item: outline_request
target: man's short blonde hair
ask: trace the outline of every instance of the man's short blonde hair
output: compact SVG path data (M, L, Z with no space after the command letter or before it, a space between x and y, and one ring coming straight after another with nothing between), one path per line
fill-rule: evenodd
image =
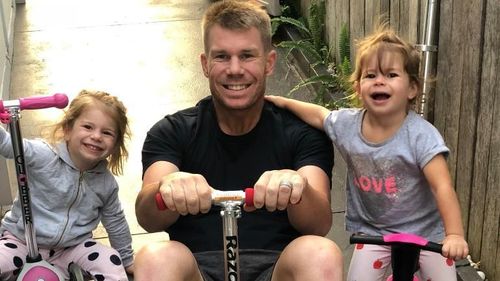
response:
M271 29L271 20L265 9L258 1L244 0L225 0L213 4L208 8L203 17L202 22L202 30L205 53L208 53L207 41L210 30L215 24L225 29L232 30L247 30L254 27L259 31L265 51L268 51L272 49Z

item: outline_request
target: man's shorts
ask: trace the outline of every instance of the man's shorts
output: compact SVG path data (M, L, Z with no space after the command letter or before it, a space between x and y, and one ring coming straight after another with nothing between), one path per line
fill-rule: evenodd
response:
M239 249L239 259L240 281L270 281L275 264L281 252L268 250L261 250ZM196 253L194 255L198 263L199 268L205 281L224 281L225 270L224 269L224 251L208 251Z

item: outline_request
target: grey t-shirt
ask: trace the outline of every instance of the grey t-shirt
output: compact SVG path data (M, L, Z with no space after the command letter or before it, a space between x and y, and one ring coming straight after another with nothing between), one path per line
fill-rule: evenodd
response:
M324 126L326 131L342 155L347 164L348 169L346 185L347 197L346 230L352 232L361 232L372 235L380 235L399 232L410 233L422 236L432 241L441 241L444 236L444 227L432 193L423 173L424 166L436 155L442 153L446 155L449 151L445 144L443 139L435 127L411 110L401 127L392 137L381 143L372 143L363 138L361 131L362 120L365 109L344 109L336 111L332 111L325 120Z

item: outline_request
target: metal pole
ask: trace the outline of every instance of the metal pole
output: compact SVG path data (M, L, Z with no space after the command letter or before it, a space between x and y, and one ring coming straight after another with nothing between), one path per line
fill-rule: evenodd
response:
M19 121L20 117L19 108L10 108L10 113L11 121L9 124L11 134L11 138L15 159L15 166L17 174L17 179L19 192L18 196L21 203L22 209L23 221L25 229L25 234L26 244L28 251L28 258L37 261L41 259L39 255L38 248L36 241L36 235L34 225L28 184L26 167L24 160L24 152L23 143Z
M425 28L423 35L422 44L417 45L423 53L423 57L421 69L422 74L423 78L423 85L421 97L419 106L418 111L420 115L425 116L427 109L426 105L428 100L428 96L430 92L431 88L431 83L432 77L434 73L434 67L433 63L434 56L438 49L434 41L435 41L436 18L439 5L439 0L428 0L427 9Z
M224 259L225 277L225 281L240 281L239 260L239 248L238 233L237 218L241 217L241 213L240 202L234 201L229 201L221 204L222 208L220 213L223 221L223 229Z

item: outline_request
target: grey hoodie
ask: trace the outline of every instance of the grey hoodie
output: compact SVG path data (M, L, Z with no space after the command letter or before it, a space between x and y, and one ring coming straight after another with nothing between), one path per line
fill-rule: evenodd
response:
M42 140L30 140L24 139L23 143L28 182L30 190L33 221L36 231L36 240L39 246L45 248L57 248L74 246L93 236L92 232L101 221L109 236L111 246L119 252L125 268L133 263L133 251L131 245L131 234L118 195L118 185L115 178L107 168L107 161L102 161L92 169L82 172L77 169L70 158L65 141L60 143L54 148ZM10 232L21 240L25 241L24 227L20 202L17 196L11 209L1 221L0 234L6 230ZM0 125L0 155L9 158L13 158L13 153L10 136Z

